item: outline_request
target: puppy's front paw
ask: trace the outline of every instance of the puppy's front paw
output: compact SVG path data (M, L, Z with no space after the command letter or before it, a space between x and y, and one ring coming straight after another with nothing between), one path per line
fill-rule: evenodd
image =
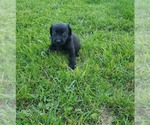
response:
M45 53L48 55L49 55L50 51L50 49L48 48Z
M74 70L76 66L74 65L76 64L69 63L68 66L72 69Z

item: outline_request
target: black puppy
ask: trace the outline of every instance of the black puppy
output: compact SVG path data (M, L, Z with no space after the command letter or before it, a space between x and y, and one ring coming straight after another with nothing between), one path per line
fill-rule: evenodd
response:
M49 46L48 53L51 50L62 50L66 52L69 56L69 64L68 64L70 68L75 69L76 62L75 61L75 57L79 56L78 53L81 47L81 46L77 37L73 34L71 29L69 25L70 24L62 23L56 23L58 24L53 24L50 28L51 41L51 45Z

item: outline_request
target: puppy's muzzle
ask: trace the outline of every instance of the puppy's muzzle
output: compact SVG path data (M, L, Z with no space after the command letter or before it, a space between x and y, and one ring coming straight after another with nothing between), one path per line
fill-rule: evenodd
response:
M59 43L61 43L61 41L62 40L58 39L54 42Z

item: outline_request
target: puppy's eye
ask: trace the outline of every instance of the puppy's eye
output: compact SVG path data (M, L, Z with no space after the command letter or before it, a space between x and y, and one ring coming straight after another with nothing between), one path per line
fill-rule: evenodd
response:
M65 32L61 35L66 36L67 36L67 33Z
M56 32L54 32L53 31L52 36L56 36Z

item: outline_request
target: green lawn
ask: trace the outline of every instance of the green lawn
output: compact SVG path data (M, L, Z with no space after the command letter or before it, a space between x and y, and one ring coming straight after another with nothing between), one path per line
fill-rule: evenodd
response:
M112 124L117 125L133 125L134 121L134 0L43 0L45 1L37 0L17 0L17 57L17 124L22 125L99 125L103 124L106 125ZM65 22L69 23L73 31L80 39L82 46L79 57L77 59L77 67L74 71L67 67L68 60L66 55L62 53L52 53L48 56L44 53L50 44L49 37L49 28L52 23Z

